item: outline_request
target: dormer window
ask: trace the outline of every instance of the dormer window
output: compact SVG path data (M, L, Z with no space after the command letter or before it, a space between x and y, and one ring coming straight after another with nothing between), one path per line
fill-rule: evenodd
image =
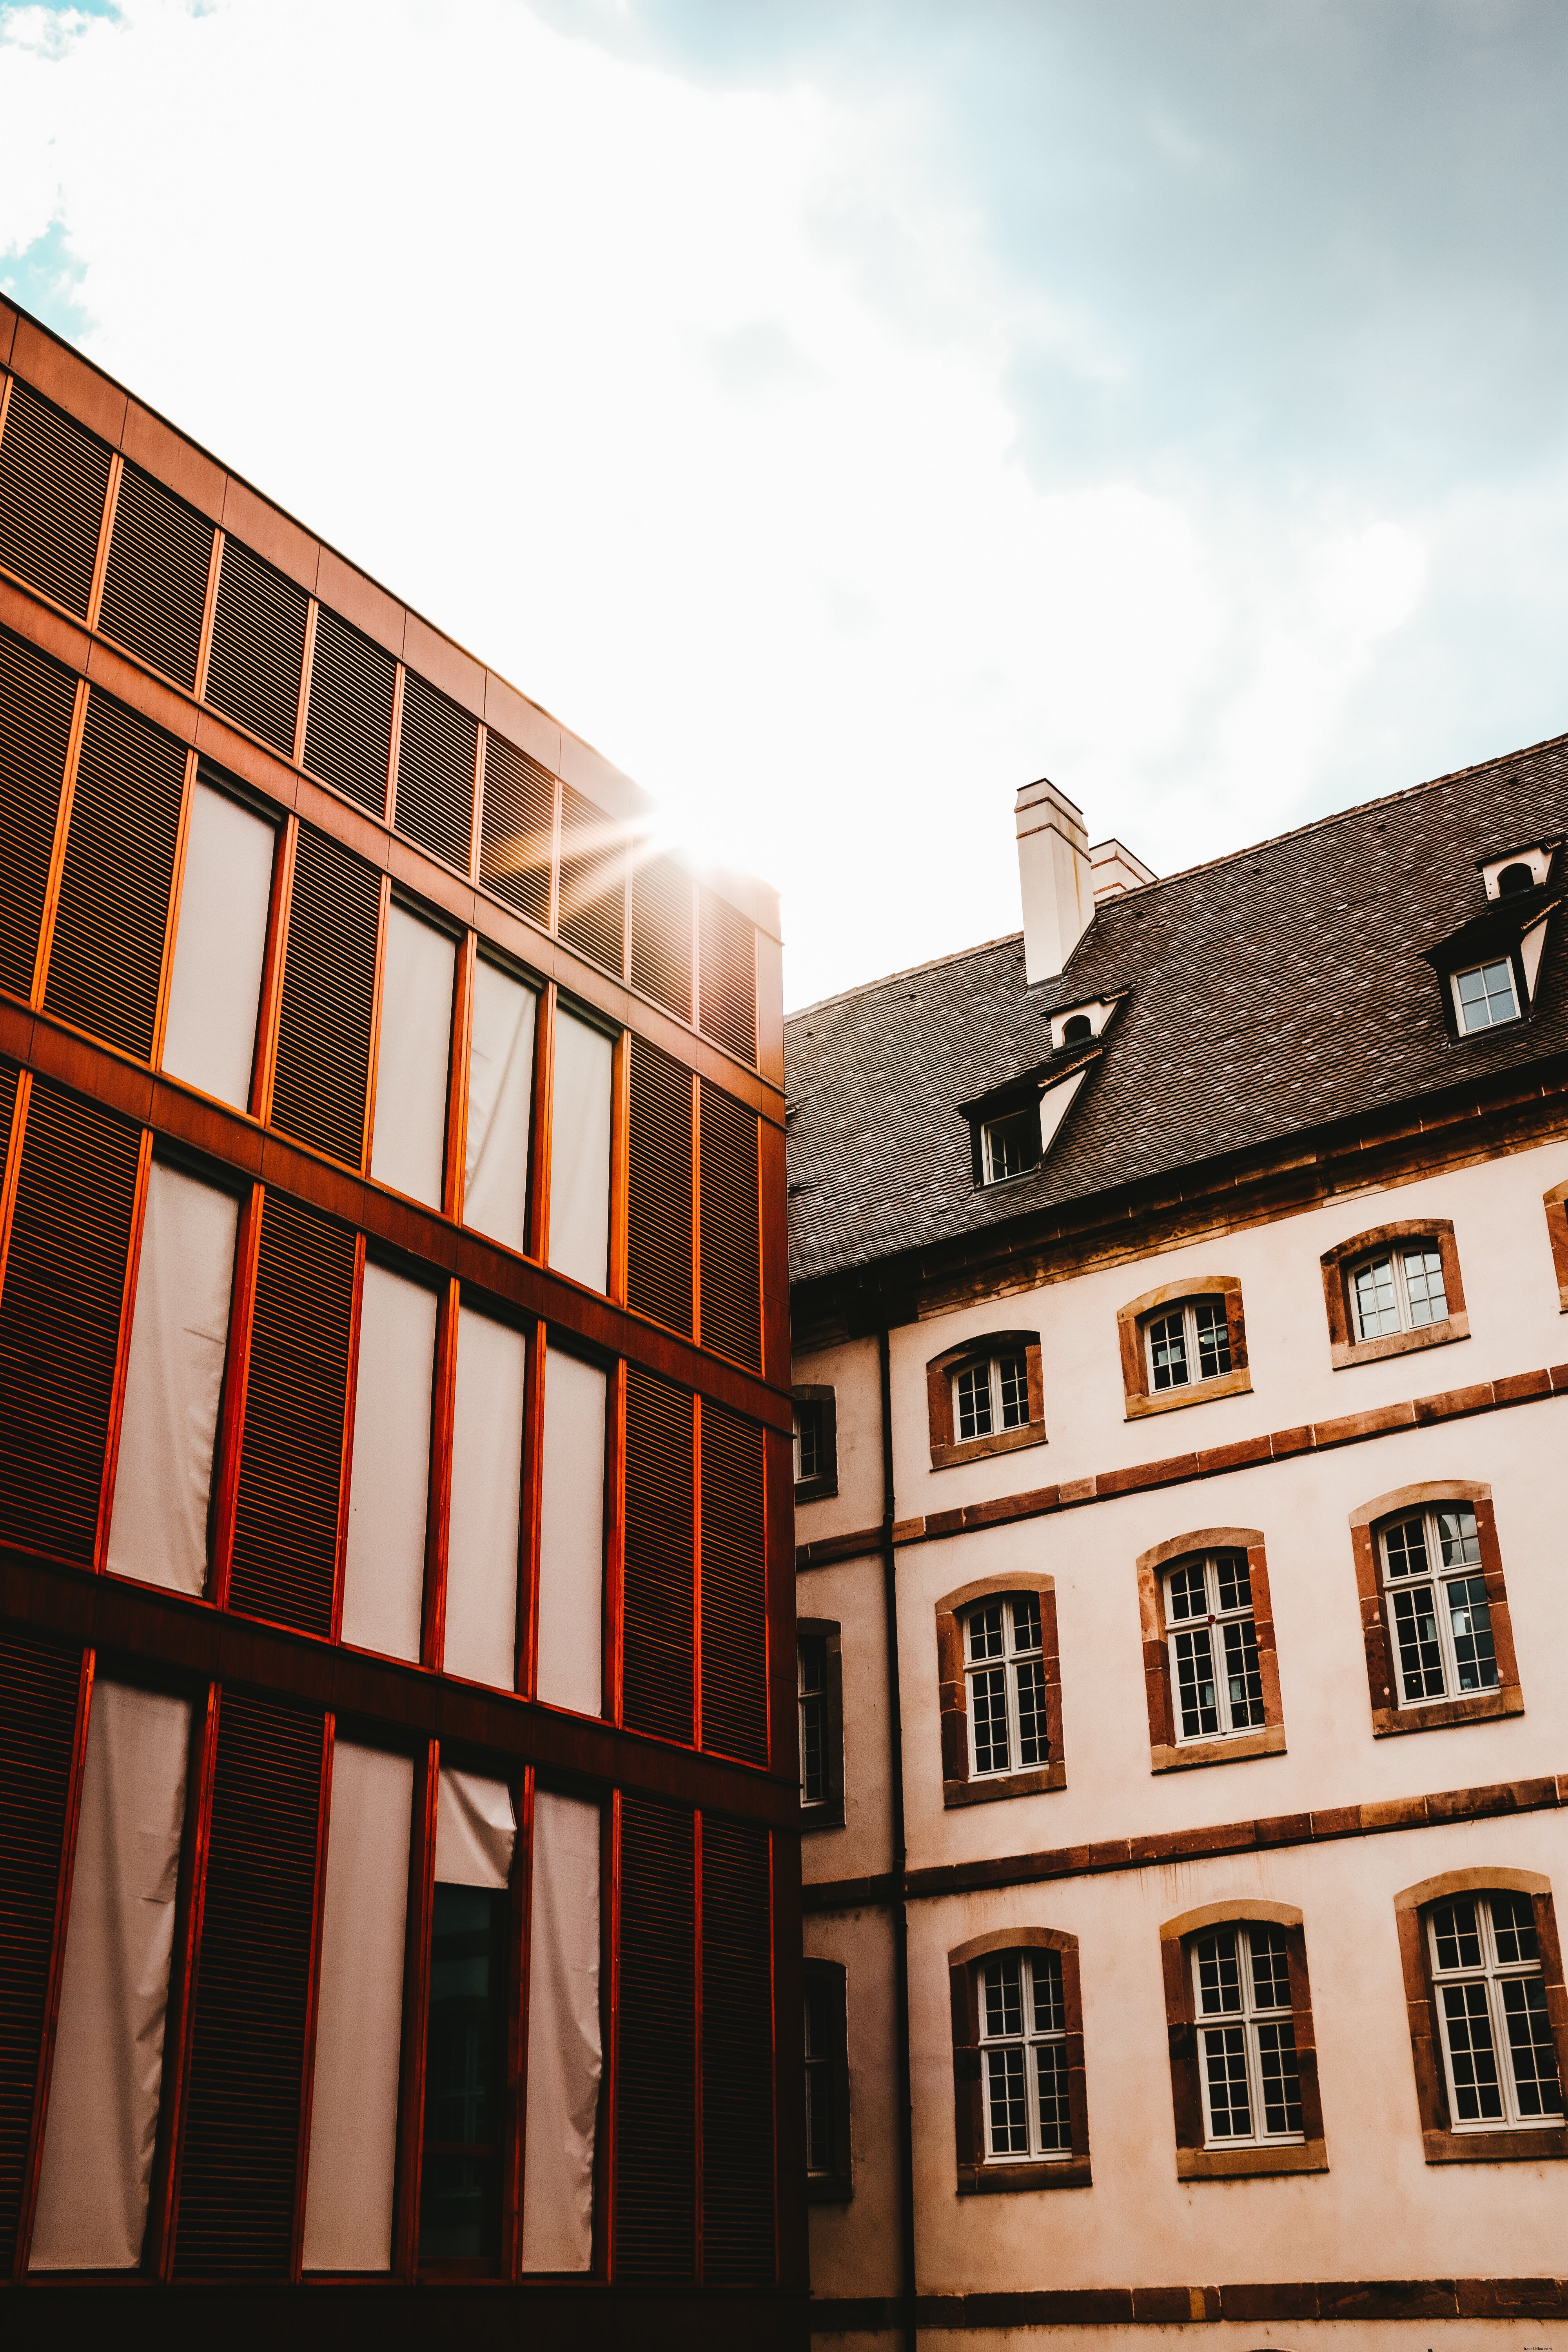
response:
M1052 1054L1086 1046L1104 1033L1130 992L1125 988L1105 997L1056 1004L1047 1014Z
M1500 959L1457 972L1452 977L1457 1017L1461 1033L1467 1034L1520 1018L1510 960ZM1526 878L1521 887L1531 887L1528 869L1521 866L1510 870L1523 874Z
M1535 887L1535 877L1529 863L1517 861L1503 867L1499 874L1495 895L1500 898L1512 896Z
M1479 865L1487 899L1486 912L1471 919L1446 940L1424 952L1438 977L1446 1028L1453 1044L1483 1039L1494 1030L1521 1022L1532 1014L1549 926L1564 896L1562 882L1553 882L1563 844L1551 842L1517 848Z
M1040 1127L1037 1108L1033 1104L982 1123L984 1182L989 1186L1031 1171L1037 1165L1040 1155Z
M1064 1045L1069 1045L1089 1041L1094 1034L1092 1024L1089 1015L1084 1013L1075 1013L1068 1016L1063 1024L1062 1036Z

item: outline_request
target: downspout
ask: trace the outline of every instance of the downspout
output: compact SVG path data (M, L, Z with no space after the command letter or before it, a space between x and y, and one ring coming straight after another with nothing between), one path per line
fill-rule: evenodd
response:
M883 1492L881 1535L888 1671L890 1806L891 1876L895 1892L892 1905L899 2165L900 2307L903 2352L917 2352L914 2186L907 1906L904 1896L907 1859L898 1614L894 1536L895 1506L889 1325L885 1310L878 1325Z

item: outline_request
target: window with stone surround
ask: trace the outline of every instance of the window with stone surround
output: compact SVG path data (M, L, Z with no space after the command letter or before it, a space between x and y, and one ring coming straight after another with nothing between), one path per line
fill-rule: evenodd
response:
M1240 1282L1232 1276L1204 1276L1175 1281L1148 1291L1119 1309L1118 1323L1126 1416L1130 1420L1251 1390Z
M1361 1507L1351 1521L1374 1737L1386 1737L1524 1712L1490 1489L1474 1482L1446 1480L1394 1490Z
M826 1498L837 1494L836 1391L829 1385L803 1384L794 1387L795 1492L797 1504Z
M1241 1898L1209 1905L1161 1927L1178 2179L1195 2179L1328 2169L1303 1930L1300 1911L1269 1901Z
M959 2194L963 2195L1090 2186L1078 1940L1068 1933L1019 1927L980 1937L949 1953Z
M1321 1261L1333 1367L1337 1370L1426 1347L1468 1338L1469 1334L1453 1225L1447 1220L1404 1220L1363 1233L1323 1254Z
M1042 1364L1037 1332L1005 1331L982 1335L931 1360L927 1368L928 1404L932 1468L941 1468L1045 1443Z
M840 1624L828 1620L803 1619L797 1623L797 1703L802 1830L844 1826L843 1717Z
M846 2203L853 2195L847 2052L847 1970L843 1965L807 1956L803 1964L806 2170L807 2199L810 2202Z
M1282 1752L1286 1746L1264 1538L1257 1528L1220 1528L1194 1531L1152 1549L1137 1563L1152 1770L1178 1769Z
M936 1609L944 1805L949 1808L1066 1787L1066 1771L1061 1741L1059 1660L1053 1581L1004 1577L984 1580L942 1597Z

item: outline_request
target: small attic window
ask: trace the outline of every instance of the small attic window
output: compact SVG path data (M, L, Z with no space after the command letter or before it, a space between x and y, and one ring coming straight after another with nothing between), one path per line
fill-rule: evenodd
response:
M1062 1025L1062 1043L1067 1045L1089 1041L1094 1034L1091 1021L1089 1015L1081 1013L1070 1015Z
M1506 957L1456 972L1451 978L1460 1034L1471 1034L1519 1019L1511 961Z
M1031 1105L982 1123L982 1143L984 1183L989 1186L1031 1171L1040 1159L1040 1129L1037 1107Z
M1497 878L1497 897L1504 898L1526 891L1535 887L1536 878L1530 865L1519 860L1503 867Z

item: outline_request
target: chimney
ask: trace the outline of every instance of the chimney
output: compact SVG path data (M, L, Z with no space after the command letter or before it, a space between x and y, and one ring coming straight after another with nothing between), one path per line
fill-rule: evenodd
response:
M1111 838L1089 850L1094 905L1159 878L1138 857L1116 839Z
M1093 917L1094 900L1089 843L1080 811L1046 778L1018 790L1016 807L1027 985L1058 973Z

